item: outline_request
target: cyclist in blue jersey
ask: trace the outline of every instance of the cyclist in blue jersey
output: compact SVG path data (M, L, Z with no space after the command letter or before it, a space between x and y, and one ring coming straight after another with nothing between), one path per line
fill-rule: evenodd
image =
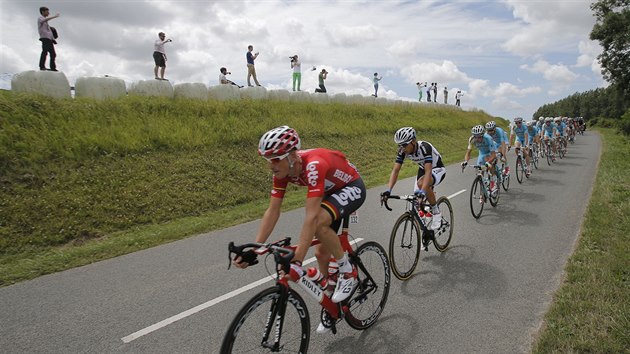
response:
M533 121L528 121L526 124L528 136L528 145L536 144L540 143L540 131Z
M397 181L400 170L405 159L408 159L418 163L419 167L414 188L414 194L421 196L426 196L431 207L433 216L430 228L434 230L441 226L441 214L437 205L433 187L439 185L445 178L446 170L438 150L431 144L425 141L417 140L416 135L416 131L411 127L402 127L394 134L394 141L398 146L398 153L388 183L387 190L381 193L381 197L385 198L389 197L393 188Z
M497 158L497 146L494 140L489 135L485 133L485 129L481 124L473 127L471 131L472 135L468 141L468 145L464 160L461 164L462 168L466 167L470 158L473 144L479 151L479 154L477 160L477 165L487 165L491 177L490 188L491 193L495 192L497 185L496 181L497 179L495 171L495 166Z
M501 172L505 175L509 174L509 170L507 158L507 146L508 140L507 133L501 128L496 126L496 121L488 121L485 126L487 133L495 142L497 146L497 151L499 155L501 162L505 163L505 171L496 171L498 177Z
M556 135L558 139L559 144L562 144L562 148L566 148L567 144L566 140L566 136L565 131L566 133L567 126L560 117L556 117L554 120L554 124L556 125Z
M552 153L552 161L555 161L556 147L554 143L556 132L556 126L552 123L552 119L549 117L545 118L545 123L542 130L541 129L540 135L545 144L549 142L551 143L553 155Z
M523 118L517 116L514 120L514 125L511 130L509 142L514 142L516 156L518 156L518 150L522 148L523 150L523 155L525 156L526 164L526 174L528 178L531 173L529 166L530 160L529 152L527 148L529 140L529 135L527 127L523 123Z

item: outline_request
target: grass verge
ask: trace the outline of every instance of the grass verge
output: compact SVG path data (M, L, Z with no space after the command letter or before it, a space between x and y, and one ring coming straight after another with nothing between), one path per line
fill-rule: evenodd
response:
M630 353L630 341L630 179L628 173L630 169L630 140L611 129L598 129L603 138L603 150L592 196L583 223L582 233L576 249L567 264L565 281L554 297L554 302L545 317L543 327L534 346L533 353Z

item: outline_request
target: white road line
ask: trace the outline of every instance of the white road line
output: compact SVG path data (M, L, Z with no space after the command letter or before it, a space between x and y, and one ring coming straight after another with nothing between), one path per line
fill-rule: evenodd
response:
M122 338L121 339L124 343L128 343L145 335L167 326L177 321L187 317L238 295L261 285L271 280L275 279L276 275L275 274L266 277L216 298L173 316L156 323ZM303 266L309 264L315 261L315 257L312 257L303 262ZM354 244L362 241L362 238L357 238L350 243Z
M466 189L463 189L447 197L449 199L451 199L460 194L466 191Z

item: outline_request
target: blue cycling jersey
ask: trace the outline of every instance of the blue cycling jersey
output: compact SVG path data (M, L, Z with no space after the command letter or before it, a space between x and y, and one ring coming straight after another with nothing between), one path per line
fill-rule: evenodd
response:
M498 127L496 127L493 135L488 133L488 134L495 142L497 146L500 146L503 141L507 144L508 141L507 134L502 128Z
M530 144L533 142L535 135L536 137L539 133L539 131L537 127L535 126L530 126L532 127L527 127L528 139L528 144Z
M556 127L557 126L553 123L549 123L551 124L544 123L543 128L544 134L551 137L553 133L553 131Z
M522 122L520 126L517 125L512 128L512 133L517 136L517 137L520 141L524 141L525 137L525 133L527 132L527 128Z
M488 154L493 151L497 152L497 146L491 137L486 132L480 142L477 140L474 135L469 138L469 142L468 149L472 149L472 144L478 149L480 154L484 155Z
M560 136L564 136L564 132L566 128L566 124L563 122L561 122L559 126L556 126L556 128Z

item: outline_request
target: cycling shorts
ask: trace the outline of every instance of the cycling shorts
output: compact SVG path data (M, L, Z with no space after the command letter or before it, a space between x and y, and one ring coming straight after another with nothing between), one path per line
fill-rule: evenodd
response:
M517 141L523 146L527 145L525 143L524 137L522 138L517 136L516 138L516 142Z
M367 196L365 185L361 178L358 178L340 189L335 191L329 195L325 195L321 203L321 207L325 209L331 216L333 221L330 227L337 232L341 224L344 217L348 216L359 208L364 202Z
M446 168L444 167L434 167L431 172L432 180L430 185L432 186L436 186L438 185L444 180L446 172ZM415 192L421 189L419 188L418 187L418 180L422 177L424 176L425 172L424 168L420 167L417 174L416 182L414 186L414 192Z
M544 137L553 138L553 137L552 133L549 133L546 131L545 130Z
M480 166L485 164L486 160L487 157L490 156L490 153L486 154L479 153L479 155L477 161L477 165L481 165Z

